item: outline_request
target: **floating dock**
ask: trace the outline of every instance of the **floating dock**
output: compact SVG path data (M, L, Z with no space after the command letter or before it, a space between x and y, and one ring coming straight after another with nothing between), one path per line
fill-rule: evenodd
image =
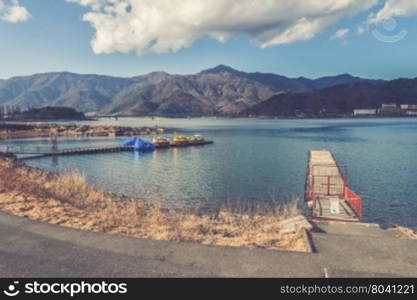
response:
M362 198L350 189L347 184L347 175L346 168L337 164L332 154L326 150L311 150L309 153L308 165L306 177L305 194L305 199L311 209L312 217L316 219L333 220L352 222L359 222L363 214L362 209Z
M120 152L133 151L135 147L129 146L105 146L101 147L94 147L76 148L57 150L46 152L31 150L18 149L14 151L12 148L5 153L10 153L18 155L32 155L21 159L27 159L43 157L52 156L74 155L103 153ZM181 147L198 146L213 144L213 141L206 141L202 142L198 142L183 144L155 145L156 149L161 149Z

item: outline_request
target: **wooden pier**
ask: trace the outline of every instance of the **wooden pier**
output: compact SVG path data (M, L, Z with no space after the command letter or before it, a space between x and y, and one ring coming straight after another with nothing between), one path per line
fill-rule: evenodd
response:
M17 155L31 155L20 159L28 159L44 157L53 156L73 155L90 154L107 153L116 152L120 152L133 151L135 147L129 146L105 146L101 147L93 147L75 148L50 151L46 152L31 150L24 150L18 149L14 151L12 148L5 153L11 153ZM213 141L205 141L203 142L198 142L183 144L155 145L156 149L162 149L179 147L200 146L211 144L213 144Z
M311 150L309 153L309 158L306 178L305 199L311 208L312 217L318 219L335 220L353 222L359 222L362 216L362 199L347 186L347 177L345 168L337 164L332 154L326 150Z

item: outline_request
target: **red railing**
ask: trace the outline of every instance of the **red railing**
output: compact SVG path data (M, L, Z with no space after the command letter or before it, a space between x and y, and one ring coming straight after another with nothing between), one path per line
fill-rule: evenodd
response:
M339 175L334 175L314 174L314 166L320 166L325 167L326 165L314 165L310 171L312 171L312 175L311 180L308 184L309 184L309 198L312 203L312 208L316 208L317 199L318 195L322 194L326 195L331 196L331 195L343 197L346 202L358 216L359 218L363 218L362 198L349 188L347 183L348 181L347 170L345 166L335 165L327 165L329 167L338 167ZM315 209L313 209L313 214L315 213Z
M345 200L354 211L356 212L359 217L363 217L362 198L358 195L346 185L345 184L344 194L344 198Z

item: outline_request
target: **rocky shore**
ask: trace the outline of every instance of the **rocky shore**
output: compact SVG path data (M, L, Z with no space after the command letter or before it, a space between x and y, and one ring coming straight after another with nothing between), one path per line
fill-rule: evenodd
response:
M155 135L165 133L168 129L157 127L127 127L107 125L64 125L58 124L37 123L33 124L0 124L0 139L15 138L45 137L50 136L128 136L132 136Z

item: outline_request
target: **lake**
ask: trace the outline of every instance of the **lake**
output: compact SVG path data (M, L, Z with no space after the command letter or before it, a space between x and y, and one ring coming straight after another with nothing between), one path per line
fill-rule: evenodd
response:
M417 119L269 120L191 119L160 119L130 118L117 120L103 119L93 123L111 124L122 126L149 126L174 127L179 134L201 134L216 143L206 146L158 150L152 153L140 154L132 152L40 158L26 161L31 165L53 171L60 171L75 168L80 169L90 181L110 191L140 198L152 203L159 202L168 207L208 209L230 202L255 203L285 203L296 197L303 198L308 149L327 149L333 152L338 162L347 166L349 173L349 185L364 198L365 221L381 223L385 225L396 224L417 228ZM82 138L66 137L59 139L59 148L118 144L126 138ZM48 137L24 140L1 141L2 145L9 144L50 149L50 142Z

